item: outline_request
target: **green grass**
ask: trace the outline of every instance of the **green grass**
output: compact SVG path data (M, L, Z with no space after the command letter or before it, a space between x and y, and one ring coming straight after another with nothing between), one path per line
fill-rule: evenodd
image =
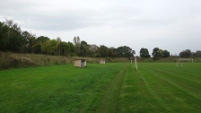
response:
M43 67L27 68L4 70L0 71L0 113L31 113L35 112L40 113L95 113L171 113L201 113L201 63L184 63L184 67L176 67L175 63L139 63L139 70L135 70L134 66L129 63L107 63L106 65L94 64L88 64L88 68L76 68L71 65L72 64L64 65Z
M178 113L201 113L201 72L200 67L201 69L201 64L196 63L192 64L187 62L183 67L176 67L174 63L141 63L137 72L131 64L128 71L125 77L123 84L120 98L121 106L121 112L126 113L131 113L135 112L140 113Z
M105 65L95 64L88 64L88 68L76 68L71 65L54 66L44 67L31 68L15 69L0 71L0 103L1 101L0 108L0 112L3 113L9 112L12 113L17 113L46 112L56 112L60 113L62 112L66 113L66 112L70 113L81 112L96 112L100 105L101 98L103 97L103 93L106 88L107 84L109 84L126 64L111 64L113 63Z

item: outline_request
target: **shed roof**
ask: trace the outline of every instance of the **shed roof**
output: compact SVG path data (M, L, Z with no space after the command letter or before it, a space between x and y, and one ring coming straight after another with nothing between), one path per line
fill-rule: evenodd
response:
M81 59L77 58L79 59L73 59L76 60L86 60L88 59L83 59L79 58Z

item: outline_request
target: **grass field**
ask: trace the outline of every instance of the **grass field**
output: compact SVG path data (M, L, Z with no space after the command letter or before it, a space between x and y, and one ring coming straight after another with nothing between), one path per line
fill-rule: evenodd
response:
M143 63L139 65L139 71L134 70L134 67L130 66L124 80L120 98L121 108L121 112L125 113L129 112L146 113L146 112L153 113L199 113L201 112L201 70L201 64L195 63L194 64L188 63L181 67L176 67L174 63Z
M185 63L183 67L176 67L174 63L139 63L139 70L135 70L134 66L129 63L109 63L105 65L95 64L88 64L88 68L75 68L71 65L64 65L43 67L27 68L4 70L0 71L0 113L30 113L34 112L41 113L67 113L119 113L162 113L201 113L201 63Z

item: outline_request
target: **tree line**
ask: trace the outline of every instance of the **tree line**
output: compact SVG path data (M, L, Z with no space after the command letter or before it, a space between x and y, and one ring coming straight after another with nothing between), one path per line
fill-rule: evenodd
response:
M127 58L133 57L133 49L127 46L121 46L116 48L112 47L108 47L103 45L97 46L98 45L89 44L85 41L82 41L78 35L73 38L73 42L68 41L68 42L63 41L58 37L55 39L49 39L51 38L45 36L41 36L37 37L37 36L27 31L22 31L19 25L12 20L7 20L4 22L0 22L0 51L4 51L4 52L8 51L18 53L25 53L46 54L53 55L74 56L84 56L95 57L129 57ZM156 60L160 58L165 58L170 56L170 52L169 51L161 49L157 47L153 49L152 55L154 60ZM185 50L179 53L180 57L190 57L193 55L197 57L201 57L200 50L195 53L191 53L191 51L189 50ZM143 58L151 58L151 56L147 48L141 48L140 51L140 57Z
M184 58L188 58L192 57L197 58L201 58L201 51L199 50L198 50L195 52L191 52L191 50L190 49L186 49L186 50L181 51L179 54L180 57Z
M31 53L42 54L70 56L80 56L101 57L131 57L133 54L129 51L133 50L130 47L126 46L121 46L117 48L110 47L110 48L107 47L103 45L99 46L95 45L91 45L86 42L87 41L81 41L78 35L73 38L73 42L68 42L62 41L59 37L55 39L50 39L49 37L43 36L35 37L37 36L27 31L22 31L19 25L13 22L13 20L7 20L4 22L0 22L0 51L4 51L4 52L8 51L18 53Z
M170 56L170 52L166 50L158 49L160 48L156 47L153 49L152 55L154 60L156 60L162 58L166 58ZM149 53L148 49L146 48L141 48L140 53L140 57L143 58L150 58L151 56Z

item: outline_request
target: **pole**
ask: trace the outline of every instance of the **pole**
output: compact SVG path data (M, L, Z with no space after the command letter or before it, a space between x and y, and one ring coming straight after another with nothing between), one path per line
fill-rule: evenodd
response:
M135 56L135 67L137 71L138 69L137 62L137 58Z

